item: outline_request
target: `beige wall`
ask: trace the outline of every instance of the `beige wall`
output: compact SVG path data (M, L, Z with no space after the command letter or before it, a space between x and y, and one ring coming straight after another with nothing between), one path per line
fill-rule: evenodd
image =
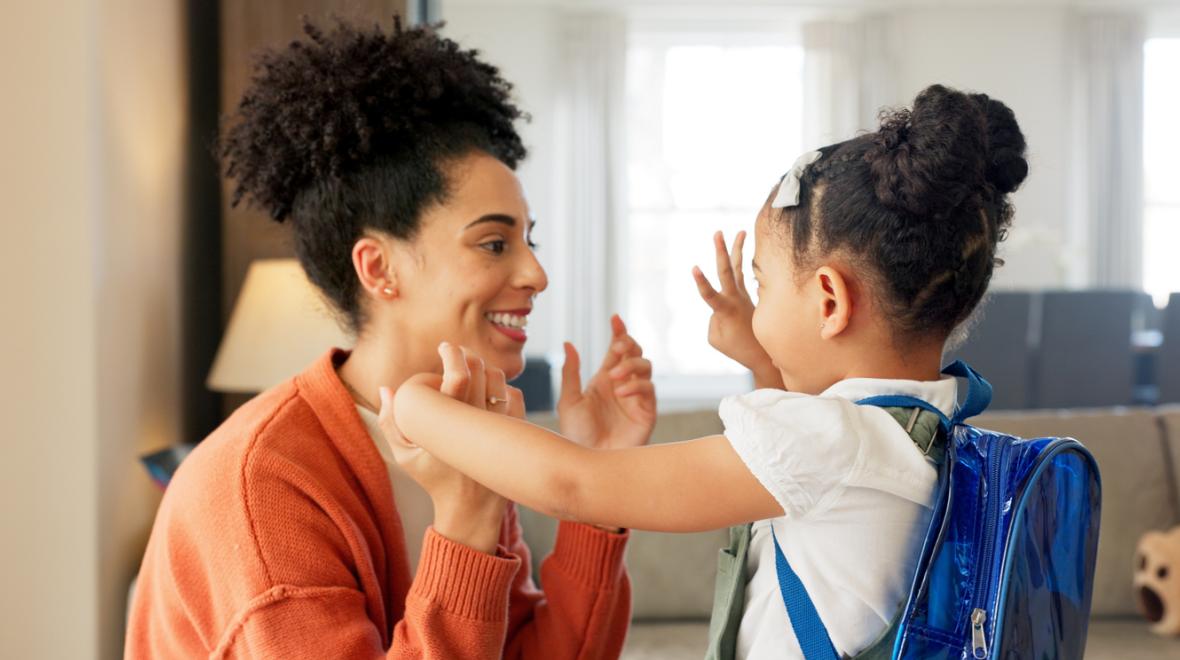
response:
M94 242L98 185L94 131L96 103L93 92L93 8L79 0L52 5L28 4L21 9L21 20L0 21L0 83L6 91L0 106L0 192L4 200L0 264L4 305L1 402L5 424L0 474L0 594L0 648L9 658L92 657L97 637L97 519L93 512L98 480L95 465L98 447L97 332Z
M187 91L183 3L179 0L101 0L99 22L99 145L102 176L97 260L98 414L99 434L98 467L98 658L121 658L128 583L137 571L160 495L137 460L138 455L182 440L180 393L181 355L181 230L184 219L184 176Z
M171 442L178 436L180 229L182 216L181 153L185 116L184 52L180 0L73 2L47 5L24 3L16 20L4 21L0 38L0 77L6 91L0 110L0 178L5 202L0 256L5 304L2 399L7 426L0 469L0 594L0 647L5 658L120 658L127 583L137 567L158 497L135 457L144 450Z

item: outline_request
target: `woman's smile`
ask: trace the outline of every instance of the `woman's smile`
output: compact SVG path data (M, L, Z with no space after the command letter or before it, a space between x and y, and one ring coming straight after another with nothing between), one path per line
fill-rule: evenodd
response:
M515 342L523 343L527 341L527 334L526 330L530 308L485 312L484 317L495 329Z

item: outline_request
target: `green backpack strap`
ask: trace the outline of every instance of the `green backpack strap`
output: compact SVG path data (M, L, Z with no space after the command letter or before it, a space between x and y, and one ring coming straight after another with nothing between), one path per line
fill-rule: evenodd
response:
M945 457L945 438L941 431L939 418L931 412L918 408L882 408L887 412L907 431L915 445L926 455L932 458L936 464L941 464ZM898 606L897 610L888 628L870 645L855 656L855 660L886 660L892 658L894 643L901 627L906 602L902 601Z
M729 660L735 657L737 636L743 612L746 580L746 563L751 535L751 523L730 527L730 545L719 551L713 608L710 619L706 660Z
M737 636L744 607L746 576L746 563L751 535L751 524L730 527L730 545L719 552L713 609L710 621L706 660L731 660L735 655ZM889 413L907 432L917 447L937 463L941 463L945 455L945 440L942 436L939 418L931 412L918 408L888 408L881 408ZM901 627L905 602L902 602L888 628L872 644L854 657L858 660L884 660L891 657L895 639Z

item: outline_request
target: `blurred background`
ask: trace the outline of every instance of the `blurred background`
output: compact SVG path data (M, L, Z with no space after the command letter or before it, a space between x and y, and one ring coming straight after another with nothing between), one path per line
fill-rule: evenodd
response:
M608 342L608 314L620 311L654 362L662 410L704 407L751 384L749 376L705 344L708 309L699 301L689 273L694 263L712 271L711 231L747 231L770 188L800 153L873 128L879 108L908 103L921 88L936 82L987 93L1012 106L1029 142L1030 177L1014 198L1016 217L993 288L998 292L957 354L968 357L1005 392L1001 407L1013 409L1143 405L1180 400L1180 302L1180 258L1180 1L1156 0L636 0L66 0L54 3L11 3L0 31L0 180L4 321L2 409L6 420L0 469L0 655L6 658L120 658L126 601L160 496L140 456L200 440L248 396L295 372L340 336L288 262L292 249L283 228L249 209L231 209L211 148L220 117L234 106L248 80L252 52L297 37L301 15L391 24L395 12L414 22L445 20L444 33L500 67L533 120L522 128L531 155L519 171L538 223L534 236L552 283L530 322L529 396L544 408L564 339L579 345L589 371Z

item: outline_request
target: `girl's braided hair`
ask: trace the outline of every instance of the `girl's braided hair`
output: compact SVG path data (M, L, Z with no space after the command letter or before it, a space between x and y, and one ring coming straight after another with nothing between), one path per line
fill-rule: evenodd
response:
M901 340L945 337L968 317L982 299L997 263L996 245L1004 239L1014 212L1007 196L1018 188L1027 175L1026 144L1013 112L1004 104L983 94L969 94L934 84L917 95L912 108L883 112L879 130L821 149L822 157L803 172L800 204L784 209L779 217L787 226L796 263L807 266L824 255L840 252L871 279L876 298L893 320L897 335Z

